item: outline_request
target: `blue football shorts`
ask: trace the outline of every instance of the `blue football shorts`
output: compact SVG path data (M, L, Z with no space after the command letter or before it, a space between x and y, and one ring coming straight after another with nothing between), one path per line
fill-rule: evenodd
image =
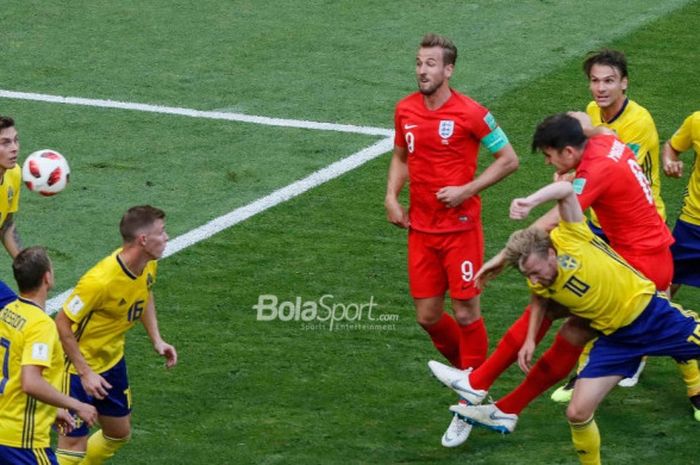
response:
M579 374L580 378L593 378L616 375L627 377L633 376L643 356L669 356L681 362L700 357L700 320L695 313L671 304L667 299L656 294L651 300L645 309L633 322L609 335L601 335L594 342L586 364Z
M85 403L92 404L97 410L100 415L118 417L122 417L130 414L131 410L131 393L129 385L126 363L123 357L115 366L100 374L106 381L112 385L112 388L108 390L108 395L103 399L98 399L91 396L86 393L83 387L79 376L74 374L70 374L70 396L79 400ZM74 437L81 437L89 434L89 428L75 415L77 422L77 427L67 436Z
M683 284L700 287L700 226L694 225L678 219L673 231L673 236L676 242L671 247L674 263L674 269L673 284Z
M58 463L55 455L51 448L17 448L0 445L0 465L58 465Z

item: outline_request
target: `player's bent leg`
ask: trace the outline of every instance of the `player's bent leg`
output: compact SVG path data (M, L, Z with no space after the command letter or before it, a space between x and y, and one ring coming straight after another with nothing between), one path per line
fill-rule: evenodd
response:
M502 337L493 353L487 358L485 362L470 374L470 380L473 388L487 391L501 374L517 360L518 353L523 344L526 337L531 311L528 305L521 315L509 328ZM535 340L539 343L551 326L553 318L548 312L543 321L539 331Z
M621 376L606 376L597 378L581 378L577 381L573 396L566 413L571 428L572 440L576 452L582 465L600 465L600 435L593 416L599 404L622 378Z
M578 365L580 367L584 366L587 360L592 345L592 341L596 335L595 331L591 329L588 321L577 317L572 317L561 327L560 334L568 341L574 345L579 346L584 345L584 349L579 358ZM567 383L559 387L550 396L551 400L560 403L568 403L571 399L578 374L574 374Z
M460 329L460 340L459 344L460 362L460 368L477 368L483 363L487 356L488 352L488 336L484 321L481 316L480 303L480 297L477 295L466 300L452 298L452 305L455 317Z
M686 386L688 397L693 409L694 419L700 422L700 370L698 370L698 361L693 359L683 362L677 360L677 365Z
M573 344L569 339L575 340L577 344L582 344L586 337L591 338L596 334L592 331L588 332L588 336L584 337L585 332L578 322L570 322L570 318L560 329L551 347L539 359L528 373L524 381L511 392L496 402L497 407L507 413L518 414L537 397L559 381L565 379L574 367L583 349L582 345ZM576 332L577 337L566 338L572 334L566 331L567 327Z
M131 436L131 430L130 415L119 417L115 417L100 415L98 420L103 429L95 431L89 438L85 457L81 465L100 465L113 456L117 450L129 441Z

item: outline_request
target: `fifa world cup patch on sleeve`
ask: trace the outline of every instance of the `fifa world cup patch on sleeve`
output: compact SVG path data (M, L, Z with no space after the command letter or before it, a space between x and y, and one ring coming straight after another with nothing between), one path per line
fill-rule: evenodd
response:
M48 361L49 357L49 352L47 343L34 343L32 346L32 359L42 361Z
M66 306L67 308L73 315L77 315L81 311L84 306L83 302L78 295L75 295L68 303Z
M574 192L578 195L580 195L583 191L586 184L586 179L584 178L575 178L572 183Z

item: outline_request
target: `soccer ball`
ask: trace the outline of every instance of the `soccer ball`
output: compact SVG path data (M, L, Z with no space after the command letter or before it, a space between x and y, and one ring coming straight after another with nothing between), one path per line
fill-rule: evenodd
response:
M53 150L48 149L44 149L32 153L25 159L22 169L22 178L27 187L31 190L45 196L50 196L61 192L66 186L69 179L70 169L66 160L61 154Z

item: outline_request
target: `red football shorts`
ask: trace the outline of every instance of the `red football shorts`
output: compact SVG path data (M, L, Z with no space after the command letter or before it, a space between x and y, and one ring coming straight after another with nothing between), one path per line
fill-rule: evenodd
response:
M669 247L665 247L653 253L643 254L626 253L623 257L626 261L656 285L657 290L664 291L670 287L672 280L674 271L672 254Z
M408 267L410 291L413 298L426 298L444 295L445 291L449 289L451 297L460 300L467 300L481 293L474 285L473 278L483 264L484 244L482 229L479 225L467 231L451 233L426 233L410 229L408 236Z

